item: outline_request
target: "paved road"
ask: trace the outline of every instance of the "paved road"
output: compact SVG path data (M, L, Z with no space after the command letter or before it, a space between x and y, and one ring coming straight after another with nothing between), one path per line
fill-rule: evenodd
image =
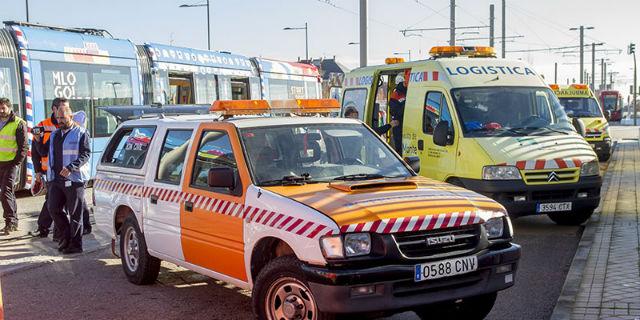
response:
M251 317L249 293L172 265L163 263L163 268L157 284L143 287L133 285L127 282L123 274L119 260L113 257L107 248L97 252L55 262L40 267L11 274L2 277L2 290L4 297L6 319L31 319L35 317L47 319L206 319L247 319ZM573 227L558 227L545 217L528 217L515 220L516 242L523 246L523 255L514 287L500 294L490 319L544 319L549 317L559 293L583 228ZM408 312L389 318L395 320L418 319L414 314Z

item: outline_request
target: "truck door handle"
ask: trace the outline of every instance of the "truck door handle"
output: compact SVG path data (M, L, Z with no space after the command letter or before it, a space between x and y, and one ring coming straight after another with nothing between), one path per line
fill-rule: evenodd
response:
M151 194L150 199L151 204L157 204L158 202L158 196L154 195L152 195Z
M418 150L422 151L423 149L424 151L424 141L422 140L418 140L417 143Z
M194 203L189 201L187 201L184 203L185 211L192 212L193 212Z

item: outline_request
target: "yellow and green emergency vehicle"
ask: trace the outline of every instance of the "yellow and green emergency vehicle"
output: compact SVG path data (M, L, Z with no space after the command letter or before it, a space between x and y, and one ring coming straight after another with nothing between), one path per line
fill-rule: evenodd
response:
M409 162L420 161L420 175L461 186L483 194L500 202L512 217L540 214L546 214L558 224L573 225L586 221L598 205L602 181L597 157L592 148L576 130L552 90L532 68L521 61L497 59L492 47L436 47L431 50L431 59L409 62L387 59L387 64L356 69L346 75L341 112L356 108L360 119L375 129L391 121L389 114L403 114L400 124L402 146L395 146ZM403 78L407 89L403 112L389 110L390 100L397 85ZM399 130L392 130L387 133L391 135Z
M560 103L569 117L580 119L584 124L586 133L585 136L586 141L590 144L598 156L600 161L606 161L610 158L612 150L612 140L610 134L608 121L603 113L600 105L592 90L585 84L575 84L563 86L552 84L550 86L559 98Z

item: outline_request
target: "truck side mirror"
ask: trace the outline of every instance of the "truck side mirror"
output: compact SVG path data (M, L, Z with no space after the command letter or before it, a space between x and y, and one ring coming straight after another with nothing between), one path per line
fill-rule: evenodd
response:
M224 167L219 168L213 168L209 169L208 174L208 180L207 180L209 187L218 188L224 188L235 189L235 176L234 172L232 168Z
M410 157L405 157L404 160L416 173L419 173L420 169L420 158L417 156L408 156Z
M444 120L439 122L434 129L433 136L433 141L435 145L441 146L445 146L453 143L453 137L450 133L449 122Z
M576 117L575 117L573 118L572 119L572 123L574 127L579 134L584 137L586 136L586 128L584 122L580 119Z

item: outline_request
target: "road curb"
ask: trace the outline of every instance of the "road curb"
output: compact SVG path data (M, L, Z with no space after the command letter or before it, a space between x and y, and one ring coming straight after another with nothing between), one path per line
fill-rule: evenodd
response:
M598 207L586 225L566 278L561 292L550 318L552 320L561 320L570 319L576 297L579 292L582 278L589 254L591 250L596 233L600 224L600 219L604 204L605 199L608 192L613 173L609 169L614 159L611 159L607 165L607 170L604 176L601 192L601 200ZM612 152L615 152L618 143L614 141Z

